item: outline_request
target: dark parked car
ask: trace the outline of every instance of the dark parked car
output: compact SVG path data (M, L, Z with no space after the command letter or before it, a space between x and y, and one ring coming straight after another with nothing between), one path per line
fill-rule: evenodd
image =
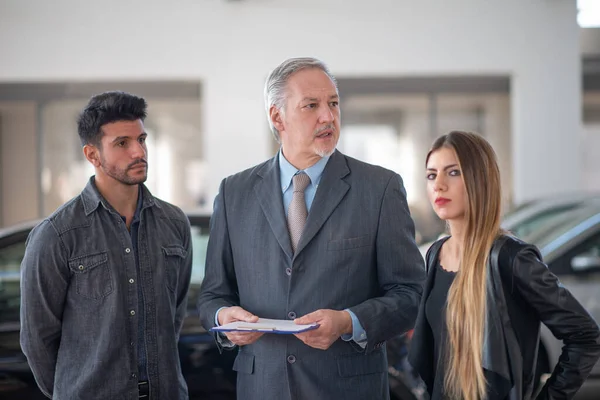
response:
M213 339L200 325L195 310L195 298L204 273L204 256L208 235L209 216L194 213L189 216L192 225L194 254L193 284L190 291L189 310L182 330L179 347L183 373L188 384L191 399L235 399L235 372L230 369L236 356L234 352L219 353L214 344ZM20 301L19 278L20 263L24 253L26 237L36 223L28 223L0 231L0 398L8 400L17 399L47 399L38 390L26 360L20 349L19 340L19 313Z
M600 321L600 201L582 205L549 218L534 231L530 232L524 239L530 242L536 244L549 267L559 278L562 284L570 290L579 301L597 321ZM558 360L562 349L562 343L556 339L547 328L543 326L541 334L541 345L538 359L540 372L544 374L549 374ZM598 398L597 391L600 386L600 363L597 363L583 387L576 398Z
M213 339L200 324L195 308L199 289L204 276L204 263L208 236L209 216L201 213L188 213L192 228L194 256L191 288L189 293L188 312L180 337L179 348L183 374L187 382L191 399L216 400L236 399L235 383L237 374L231 368L237 351L226 351L219 355ZM9 400L28 400L47 399L38 389L19 344L20 272L20 265L25 249L25 240L36 222L31 222L0 230L0 399ZM407 337L400 337L388 343L390 391L392 400L416 400L423 391L412 375L410 366L406 363Z

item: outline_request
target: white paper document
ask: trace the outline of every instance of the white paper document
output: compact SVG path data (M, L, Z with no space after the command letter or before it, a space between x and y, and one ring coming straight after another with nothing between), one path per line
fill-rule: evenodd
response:
M262 332L266 333L289 334L301 333L302 332L318 328L319 324L314 323L312 324L304 324L302 325L296 324L291 320L280 320L259 318L258 322L252 323L238 321L211 328L210 331L224 332L233 331Z

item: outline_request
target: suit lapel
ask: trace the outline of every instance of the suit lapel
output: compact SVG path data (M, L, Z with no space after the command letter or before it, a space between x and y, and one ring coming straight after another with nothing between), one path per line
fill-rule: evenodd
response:
M482 366L486 372L495 374L502 379L494 379L494 390L503 398L507 398L510 391L516 389L516 393L521 394L523 390L522 381L516 372L522 371L522 364L518 364L522 357L518 352L519 346L510 319L499 268L500 251L508 236L503 235L493 243L487 265L488 269L486 291L487 298L485 332L482 359ZM513 265L509 260L508 265Z
M291 245L290 238L287 226L287 222L284 211L282 197L282 193L280 187L280 175L278 159L276 155L271 161L266 163L257 171L257 175L262 178L254 188L256 194L264 214L280 246L287 256L291 259L293 255Z
M350 185L342 179L350 173L344 156L340 152L336 150L329 160L325 168L308 216L307 221L297 247L296 255L300 253L318 232L349 190Z

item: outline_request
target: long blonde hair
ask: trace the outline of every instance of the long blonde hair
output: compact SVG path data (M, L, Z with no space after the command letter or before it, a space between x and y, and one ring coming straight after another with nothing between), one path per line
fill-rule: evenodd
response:
M432 153L442 148L448 148L454 150L457 156L467 194L467 208L465 214L465 233L460 260L460 268L448 292L446 315L446 323L448 334L444 386L446 394L450 399L481 400L486 398L487 384L484 374L482 363L486 310L486 285L488 256L493 243L500 232L501 204L501 193L500 174L494 150L488 142L477 134L459 131L452 131L436 140L427 156L427 161Z

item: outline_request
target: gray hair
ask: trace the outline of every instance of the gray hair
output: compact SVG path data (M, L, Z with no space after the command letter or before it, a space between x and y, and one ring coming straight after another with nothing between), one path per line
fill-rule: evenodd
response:
M279 132L274 126L270 116L270 110L271 106L275 106L283 112L286 98L286 87L288 79L295 73L305 69L314 68L322 70L332 81L337 88L337 82L325 63L315 58L307 57L301 58L291 58L284 61L270 73L266 81L264 90L265 104L267 116L270 128L276 141L280 144L280 137Z

